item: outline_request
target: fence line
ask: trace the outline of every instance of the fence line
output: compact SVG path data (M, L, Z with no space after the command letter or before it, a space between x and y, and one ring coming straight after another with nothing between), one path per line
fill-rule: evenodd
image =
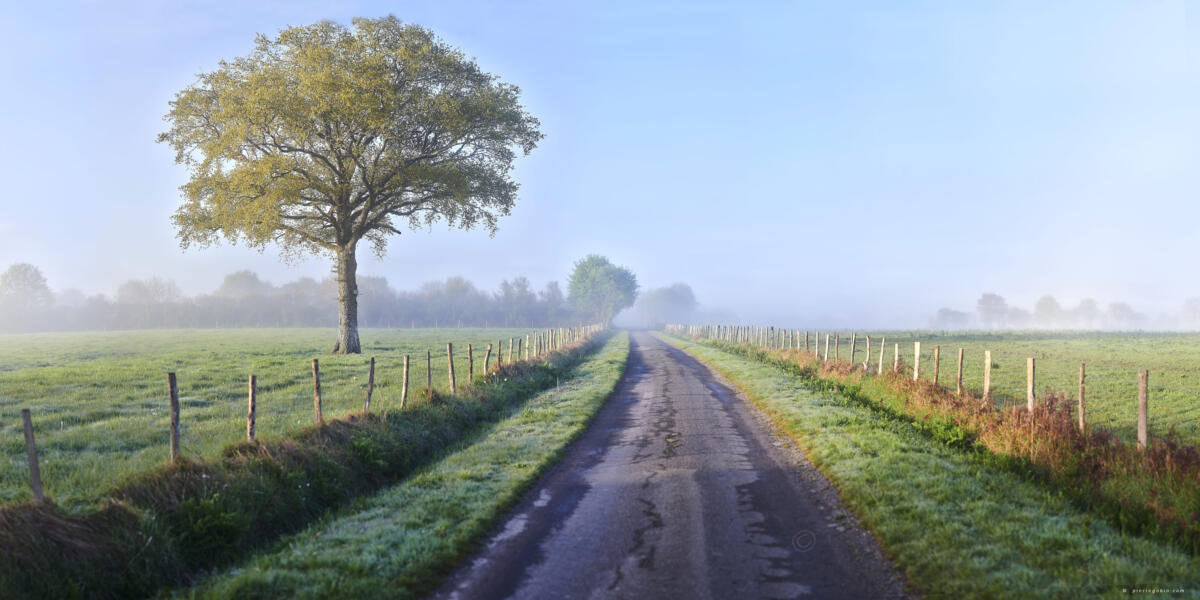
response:
M1109 378L1086 373L1086 364L1080 363L1076 408L1079 431L1087 429L1086 384L1088 380L1137 385L1136 402L1136 426L1138 447L1144 450L1152 443L1149 433L1149 396L1151 390L1200 394L1200 389L1176 388L1168 386L1150 386L1148 370L1138 370L1136 381ZM682 325L672 324L665 327L666 332L699 340L713 340L735 345L747 345L764 349L793 348L790 344L776 344L776 329L772 327L720 325ZM1025 410L1033 415L1036 404L1036 357L1026 357ZM803 352L812 355L821 362L829 361L830 340L832 336L834 344L834 361L838 360L839 332L826 332L823 355L816 346L809 352L809 332L805 329ZM984 350L982 398L985 402L991 401L991 373L993 365L991 350ZM870 336L867 336L867 358L860 366L855 360L856 333L850 335L850 366L852 370L860 369L871 376ZM955 393L962 396L966 391L963 382L964 360L964 348L959 347ZM921 341L914 341L912 358L913 380L920 380L921 356ZM933 355L933 385L939 388L940 345L935 345ZM880 340L876 376L883 376L883 362L886 351L886 336ZM893 345L893 374L899 374L901 360L899 343ZM795 349L801 350L797 334ZM821 333L817 332L818 347Z
M607 324L594 324L575 327L544 329L524 336L524 359L521 353L521 339L517 338L518 343L517 358L524 361L533 361L555 352L570 350L588 341L597 334L607 329ZM168 372L167 377L170 420L169 431L169 462L182 461L181 444L181 424L180 405L176 372ZM21 410L32 493L36 502L45 501L30 407ZM246 432L247 442L256 443L257 415L257 376L250 373L248 380L248 404ZM311 360L315 425L319 427L326 425L322 404L319 359ZM362 414L369 414L375 379L375 356L369 358L367 389ZM400 411L405 410L408 398L410 357L406 354L403 359ZM447 342L447 352L449 389L452 396L457 394L452 342ZM432 351L426 351L426 393L432 391ZM500 353L494 368L488 368L493 346L489 345L484 360L484 376L501 368ZM470 344L468 344L468 386L474 383L474 359ZM510 339L508 364L513 364L513 338Z

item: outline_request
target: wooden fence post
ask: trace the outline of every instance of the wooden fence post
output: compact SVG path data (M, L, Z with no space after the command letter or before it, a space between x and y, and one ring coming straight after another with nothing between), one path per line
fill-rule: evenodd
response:
M248 381L248 403L247 426L247 441L252 443L255 441L256 429L256 376L250 373Z
M834 336L834 355L835 361L839 359L840 339L839 334L835 333Z
M878 368L877 375L882 375L883 371L884 359L886 351L886 335L881 338L879 353Z
M489 372L490 368L490 358L492 351L492 345L489 343L485 352L485 358L484 371L485 375Z
M319 371L319 366L318 359L312 359L312 366L314 393L314 401L315 421L317 425L324 425L320 388Z
M502 339L498 339L496 346L497 362L498 368L503 362L503 348Z
M809 332L810 331L806 330L804 336L804 350L807 354L809 351Z
M866 337L866 356L863 365L863 369L869 374L870 370L871 354L871 339L868 334Z
M962 380L963 368L964 348L958 348L957 368L956 395L961 396L963 391Z
M473 373L474 369L473 360L473 351L472 344L468 343L467 353L468 359L468 385L471 385L473 382Z
M1138 372L1138 393L1137 416L1137 436L1139 449L1144 450L1148 447L1148 370L1142 370Z
M515 343L515 339L511 336L508 350L508 354L507 363L512 365L513 359L513 355Z
M983 400L986 402L991 400L990 391L991 376L990 378L992 362L991 354L990 350L985 350L984 354L985 356L985 364L983 382Z
M940 345L935 345L934 354L934 363L933 382L936 387L939 383L940 365Z
M426 391L428 393L432 391L432 384L431 361L431 351L427 349L426 374L427 374Z
M898 352L899 345L898 343L894 344L893 364L893 368L892 373L895 374L899 373L899 350Z
M453 358L453 350L452 343L448 342L447 344L448 374L450 393L452 395L456 395L456 385Z
M852 332L851 344L850 355L850 361L852 368L855 364L856 348L856 332Z
M1078 426L1081 434L1085 433L1086 428L1085 409L1085 363L1081 362L1079 372L1078 401Z
M916 341L914 344L914 354L913 377L914 381L919 380L920 356L920 342Z
M1034 411L1035 397L1035 359L1032 357L1027 357L1027 410L1031 415Z
M364 403L364 414L368 414L370 409L370 405L373 392L375 367L375 358L371 356L369 366L369 371L366 396Z
M829 350L830 334L826 333L825 336L825 345L823 361L828 361L829 355Z
M37 454L31 415L31 411L27 408L21 410L22 416L27 457L29 467L32 492L35 501L40 502L45 500L40 473L39 463Z
M174 462L181 458L180 451L180 412L176 376L175 372L169 372L168 376L170 419L169 450L169 457L171 462Z
M409 385L409 371L410 357L406 353L403 360L402 389L400 408L401 410L405 409L407 400Z

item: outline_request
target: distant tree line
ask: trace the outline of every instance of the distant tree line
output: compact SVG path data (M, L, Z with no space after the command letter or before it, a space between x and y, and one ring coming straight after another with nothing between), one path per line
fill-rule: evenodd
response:
M173 281L157 278L126 281L118 286L114 295L87 295L73 288L54 292L38 268L21 262L0 273L0 332L113 329L251 327L335 327L338 323L336 280L330 278L320 281L307 277L276 286L248 270L229 273L212 293L186 296ZM633 303L637 283L627 269L618 268L612 274L617 288L603 283L604 277L591 277L592 286L613 297L582 296L569 299L555 280L536 291L525 276L504 280L495 292L484 291L460 276L429 282L414 290L395 290L384 277L360 276L358 280L359 322L366 327L454 327L461 326L532 327L568 325L604 319ZM588 272L594 271L594 260L589 256Z
M1118 330L1200 330L1200 298L1187 298L1178 314L1151 316L1136 310L1127 302L1113 302L1102 308L1096 300L1087 297L1074 306L1066 307L1051 295L1043 295L1030 310L1011 305L1001 296L994 293L985 293L978 299L974 313L942 307L930 321L932 328L948 330L979 328L986 329L1029 329Z

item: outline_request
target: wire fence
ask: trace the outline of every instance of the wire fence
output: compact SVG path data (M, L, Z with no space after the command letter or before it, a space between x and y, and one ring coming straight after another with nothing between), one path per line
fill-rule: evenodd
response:
M1180 369L1156 369L1152 379L1148 369L1129 368L1130 360L1141 358L1118 347L1111 352L1119 358L1074 361L1036 347L1035 340L965 340L936 336L936 344L923 343L915 333L867 334L818 331L762 326L721 325L668 325L667 332L702 340L714 340L766 349L786 349L810 353L821 361L845 361L874 375L904 369L915 378L930 380L938 376L938 384L991 400L997 408L1026 405L1031 411L1038 398L1048 393L1078 399L1077 413L1084 413L1088 419L1097 419L1124 437L1135 438L1142 448L1150 443L1150 423L1194 443L1200 435L1200 387L1188 386L1187 379L1200 379L1200 370ZM1152 419L1148 409L1151 395L1160 399ZM1146 336L1137 336L1137 341L1154 340Z

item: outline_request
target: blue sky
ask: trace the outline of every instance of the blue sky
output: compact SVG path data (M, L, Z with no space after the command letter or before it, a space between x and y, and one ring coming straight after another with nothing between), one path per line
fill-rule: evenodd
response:
M546 140L515 169L522 197L495 237L437 227L395 238L384 261L364 256L359 268L403 288L457 274L493 290L501 279L525 274L537 285L565 277L575 259L596 252L632 268L647 287L687 281L704 305L729 309L746 319L868 327L920 324L942 305L971 311L980 292L993 291L1026 306L1047 292L1068 306L1089 295L1104 304L1123 299L1146 311L1174 311L1188 296L1200 296L1194 263L1200 251L1197 159L1200 5L1188 2L700 3L276 2L121 2L29 3L7 8L0 20L0 179L0 268L19 260L40 266L54 287L110 293L120 281L157 275L173 279L188 293L211 291L232 269L251 268L275 283L330 272L323 258L286 266L275 255L232 246L180 252L169 222L186 172L155 139L171 96L221 59L246 54L255 34L319 20L386 15L430 27L504 80L521 86L526 107L542 120Z

